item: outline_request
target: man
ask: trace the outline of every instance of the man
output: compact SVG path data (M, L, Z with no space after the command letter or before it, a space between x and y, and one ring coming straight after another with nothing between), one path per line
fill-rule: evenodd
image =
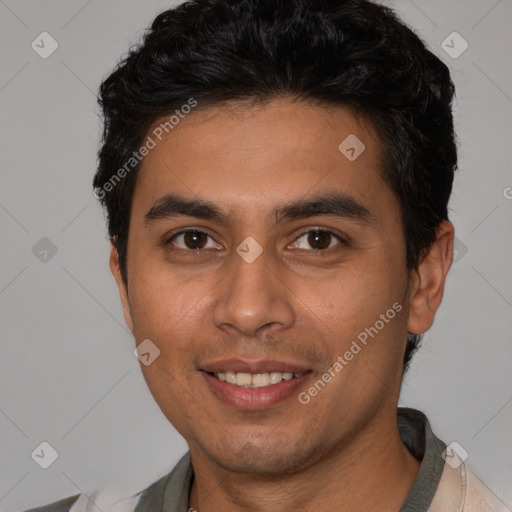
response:
M454 231L446 212L457 162L451 105L454 89L448 70L389 9L364 0L240 0L187 2L158 16L143 40L102 84L100 100L104 115L104 133L94 188L106 209L112 248L109 263L119 288L125 319L135 339L143 375L162 412L187 441L189 451L172 471L147 488L123 497L102 490L93 496L76 495L34 511L126 510L135 511L443 511L507 510L467 467L459 453L436 437L422 412L397 408L402 377L422 336L432 325L443 296L445 280L452 261Z

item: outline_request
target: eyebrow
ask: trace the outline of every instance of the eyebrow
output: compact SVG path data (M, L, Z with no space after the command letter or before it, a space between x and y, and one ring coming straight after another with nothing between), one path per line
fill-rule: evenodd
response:
M333 216L354 221L363 225L372 225L376 219L366 207L349 195L339 192L332 192L303 199L296 200L282 205L274 211L274 220L276 225L282 222L322 215ZM214 203L203 199L189 199L174 193L170 193L158 199L145 215L144 221L147 225L179 216L187 216L216 221L225 224L230 224L234 217L232 213L226 213Z
M367 208L354 198L346 194L339 192L331 192L301 200L297 200L284 205L275 211L275 220L277 224L285 220L290 220L301 219L315 216L324 215L333 216L354 221L363 225L369 225L374 223L376 219Z

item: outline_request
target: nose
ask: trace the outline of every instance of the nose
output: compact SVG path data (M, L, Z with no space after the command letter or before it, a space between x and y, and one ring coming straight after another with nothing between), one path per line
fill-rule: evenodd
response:
M292 327L294 320L294 312L290 300L294 295L279 275L279 268L264 248L262 253L252 262L245 261L238 253L233 253L229 274L226 278L221 281L218 298L214 305L213 318L216 327L223 329L231 328L246 336L257 336L265 329L282 329Z

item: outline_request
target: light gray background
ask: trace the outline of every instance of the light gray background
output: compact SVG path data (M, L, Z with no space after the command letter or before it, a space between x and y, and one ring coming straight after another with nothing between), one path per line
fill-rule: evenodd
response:
M124 486L135 492L169 471L187 447L162 414L147 389L133 352L134 342L125 327L116 290L107 265L108 249L103 214L91 190L100 127L94 95L101 80L159 12L174 4L167 1L73 0L0 0L0 45L3 60L0 80L2 185L0 191L0 223L3 235L0 292L2 349L0 419L2 438L2 467L0 483L0 508L4 511L18 510L110 485ZM460 146L460 169L450 207L459 245L458 258L449 275L443 305L404 383L401 404L426 411L437 434L446 442L457 441L468 451L470 464L496 494L512 509L512 389L510 376L512 316L511 228L512 202L511 145L512 94L511 77L511 0L441 0L425 1L399 0L390 3L450 67L457 87L456 124ZM48 441L60 456L47 470L41 469L30 456L41 441ZM440 44L452 31L458 31L470 46L457 60L447 55ZM45 30L59 42L59 48L46 60L31 49L31 42ZM38 260L31 249L42 237L48 237L59 250L47 263Z

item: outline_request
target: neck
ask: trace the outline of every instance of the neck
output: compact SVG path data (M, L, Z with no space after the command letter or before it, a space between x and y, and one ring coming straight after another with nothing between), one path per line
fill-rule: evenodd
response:
M290 512L299 509L309 510L338 511L342 508L346 512L366 511L399 510L405 501L417 475L420 464L410 453L400 439L395 414L377 418L361 432L341 446L333 448L329 456L298 472L279 475L261 475L234 473L223 469L190 447L195 476L190 495L190 507L201 512L224 510L237 511L257 511Z

